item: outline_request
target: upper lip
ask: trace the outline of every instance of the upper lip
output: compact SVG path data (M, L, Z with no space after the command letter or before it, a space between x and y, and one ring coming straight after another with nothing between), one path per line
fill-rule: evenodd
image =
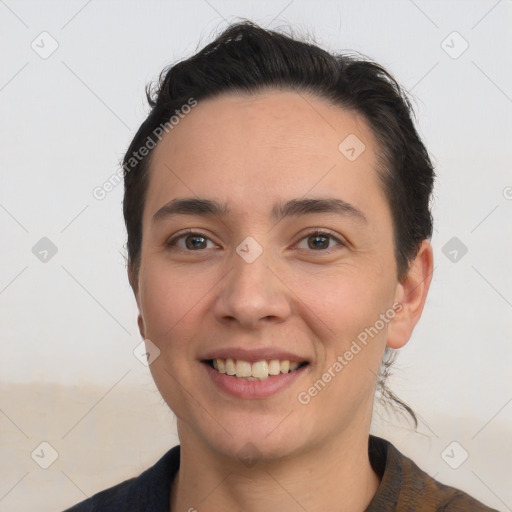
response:
M251 349L240 347L226 347L209 351L204 355L200 357L201 360L224 359L230 358L236 360L243 360L251 363L264 360L287 360L300 363L309 360L306 358L287 351L271 347L251 348Z

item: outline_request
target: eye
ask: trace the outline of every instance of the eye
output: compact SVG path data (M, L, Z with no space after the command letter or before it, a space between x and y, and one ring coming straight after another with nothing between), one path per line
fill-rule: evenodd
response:
M166 244L167 247L174 247L176 246L180 249L187 251L196 251L201 249L212 248L207 246L209 240L213 244L211 240L203 234L189 230L187 232L177 236L169 240ZM185 245L177 243L183 241Z
M337 244L341 246L345 246L345 244L333 233L329 231L316 230L306 235L306 236L301 239L301 243L306 240L307 245L306 249L311 249L315 251L326 252L330 252L329 244L331 240L334 240ZM301 249L304 249L304 247L299 247L300 243L296 246ZM308 243L310 239L311 243Z
M336 242L340 246L346 246L333 232L321 230L316 230L303 237L297 246L300 249L311 249L318 252L325 252L329 253L332 247L329 247L331 241ZM208 237L199 232L190 230L169 240L166 244L167 247L177 247L182 250L190 252L208 248L208 242L215 245ZM306 241L308 247L300 247L300 244Z

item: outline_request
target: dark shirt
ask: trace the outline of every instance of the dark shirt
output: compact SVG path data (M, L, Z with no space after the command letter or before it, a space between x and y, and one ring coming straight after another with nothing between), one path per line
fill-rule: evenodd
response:
M374 497L365 512L498 512L481 503L462 491L436 481L420 469L413 461L402 454L388 441L378 437L369 435L369 458L374 471L379 475L381 482ZM170 512L170 490L171 484L179 468L180 460L180 445L169 450L157 463L138 476L96 494L90 498L64 511L65 512Z

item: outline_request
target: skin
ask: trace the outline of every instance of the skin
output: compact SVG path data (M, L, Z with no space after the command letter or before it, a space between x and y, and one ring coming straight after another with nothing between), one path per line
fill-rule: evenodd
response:
M140 314L138 320L141 336L155 344L161 353L149 367L159 391L176 416L181 448L181 466L171 491L171 511L196 509L200 512L238 510L257 512L278 510L315 512L329 510L364 511L377 490L379 479L370 466L367 447L377 375L385 347L399 348L407 343L423 309L432 275L432 247L424 240L405 280L397 281L391 212L378 178L376 158L377 142L362 117L309 94L269 90L251 95L232 93L200 102L155 148L150 167L150 179L143 215L143 239L139 274L130 276ZM310 362L307 370L289 387L268 398L256 400L238 399L220 392L207 376L199 359L208 349L232 347L274 346L301 355ZM326 372L365 328L372 326L397 301L403 309L305 406L296 399ZM307 197L340 198L364 213L366 223L350 215L317 213L271 221L270 212L274 202ZM172 198L199 197L226 202L233 212L225 217L181 215L152 222L153 215ZM349 161L337 147L351 133L365 143L365 151L354 161ZM256 239L264 252L249 264L235 250L248 235ZM315 237L306 236L316 228L333 231L342 244L331 238L321 240L328 248L314 249ZM257 463L249 467L240 460L239 451L249 442L256 447ZM192 236L169 248L165 243L187 228L199 233L199 241Z

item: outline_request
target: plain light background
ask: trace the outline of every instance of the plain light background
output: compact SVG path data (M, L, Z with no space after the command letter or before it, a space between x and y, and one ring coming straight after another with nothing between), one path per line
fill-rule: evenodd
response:
M394 414L376 413L373 432L388 438L435 478L464 490L498 510L512 510L509 466L512 458L511 310L512 306L511 239L512 188L511 159L512 111L512 6L510 1L261 1L231 2L219 0L125 2L104 1L32 2L0 0L0 126L1 145L0 232L1 250L0 283L1 356L0 361L0 511L60 510L96 492L141 472L177 442L174 418L158 394L147 369L132 353L141 341L136 323L136 305L126 277L124 254L125 232L122 216L122 183L99 201L91 193L117 172L120 160L147 111L143 88L167 65L187 57L206 44L229 23L244 17L272 29L291 27L330 51L357 50L385 66L412 94L421 134L432 156L438 177L433 207L436 230L434 234L435 272L425 311L410 343L401 351L391 383L395 392L412 406L421 419L418 433ZM36 257L41 238L47 237L58 251L45 262Z

